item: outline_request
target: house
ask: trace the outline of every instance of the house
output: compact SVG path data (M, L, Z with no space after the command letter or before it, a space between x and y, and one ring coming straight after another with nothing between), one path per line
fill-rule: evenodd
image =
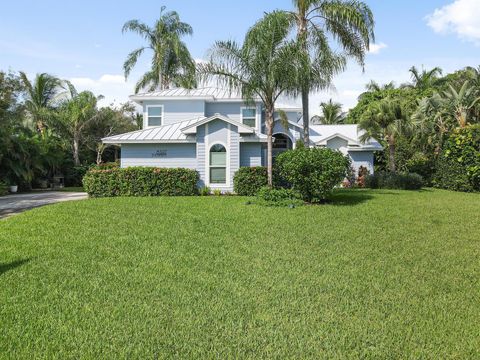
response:
M212 88L205 88L189 90L178 88L134 95L129 98L143 107L143 129L136 131L104 138L103 143L121 145L121 167L142 166L165 167L183 167L197 170L200 175L200 185L224 191L233 191L233 175L242 166L261 166L266 164L266 145L267 139L261 101L257 100L247 105L239 95L222 89ZM338 150L351 157L354 169L364 165L373 173L373 152L382 148L377 141L372 140L363 144L359 139L361 133L356 125L311 125L311 146L323 146ZM288 124L276 119L274 126L274 136L273 157L286 150L294 148L297 141L302 139L303 128L300 107L277 104L277 109L283 110L288 118Z

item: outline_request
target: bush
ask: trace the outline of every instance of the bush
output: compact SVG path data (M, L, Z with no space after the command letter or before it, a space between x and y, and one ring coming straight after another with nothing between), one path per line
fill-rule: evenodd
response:
M66 168L64 176L65 185L68 186L73 186L77 187L82 186L82 180L87 172L90 168L90 165L81 165L79 166L75 166Z
M445 143L441 154L437 163L437 169L433 183L435 187L458 191L480 191L480 125L473 125L462 128L455 129Z
M267 169L264 167L241 167L235 174L233 179L234 185L234 190L238 195L245 196L252 196L256 195L260 188L267 185L268 181L267 174Z
M303 199L308 202L319 202L323 200L328 196L335 186L339 185L348 173L350 166L350 160L339 152L325 148L300 148L282 153L276 159L276 165L279 176L291 184L292 188L300 193Z
M418 174L423 177L424 185L430 186L432 181L432 177L434 172L434 162L423 153L414 153L410 158L406 160L405 166L408 173L413 173Z
M198 191L197 185L199 178L197 171L189 169L179 168L130 167L132 168L117 168L101 170L96 169L92 169L88 171L83 180L83 184L85 189L90 196L95 197L128 196L186 196L197 195Z
M8 187L6 183L0 180L0 196L4 195L8 193Z
M270 188L266 186L258 190L257 196L257 203L262 205L271 206L299 206L304 204L301 195L297 192L291 189L279 188L280 189Z
M367 188L378 189L382 188L387 189L412 190L416 190L420 189L423 185L423 178L419 174L411 173L399 173L383 172L379 172L372 175L367 175L365 181L365 185Z

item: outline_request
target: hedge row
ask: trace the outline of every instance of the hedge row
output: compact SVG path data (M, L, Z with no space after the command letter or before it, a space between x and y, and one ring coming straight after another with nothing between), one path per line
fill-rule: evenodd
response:
M268 184L267 170L266 167L258 167L242 167L235 173L233 181L234 183L234 190L237 195L244 196L255 196L260 189Z
M378 172L372 175L367 175L365 181L365 185L367 188L378 189L388 189L411 190L418 190L422 188L423 184L423 180L421 176L417 174L413 173L398 173L382 172Z
M198 172L194 170L181 168L130 167L132 168L90 169L83 179L83 185L88 194L93 197L134 196L188 196L195 195L199 192L197 186L199 179Z

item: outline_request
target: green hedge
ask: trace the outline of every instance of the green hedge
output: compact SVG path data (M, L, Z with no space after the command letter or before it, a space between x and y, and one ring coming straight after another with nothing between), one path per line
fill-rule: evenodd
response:
M433 182L435 187L451 190L469 192L480 191L480 124L468 126L464 128L459 128L455 129L445 143L437 163L437 168Z
M264 167L241 167L235 174L233 179L234 185L234 190L237 195L246 196L253 196L257 194L260 189L268 184L267 169Z
M183 168L164 168L142 167L133 167L129 168L90 169L83 179L83 185L88 194L93 197L134 196L189 196L198 194L198 188L197 186L199 178L197 171Z
M376 174L366 176L365 185L367 188L378 189L384 188L385 189L413 190L417 190L422 188L423 184L423 179L420 175L413 173L401 173L381 172L377 172Z

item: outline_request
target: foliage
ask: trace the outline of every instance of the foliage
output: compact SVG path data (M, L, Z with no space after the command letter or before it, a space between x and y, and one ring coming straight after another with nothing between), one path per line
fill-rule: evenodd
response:
M199 175L195 170L180 168L162 168L140 167L134 167L130 168L114 168L102 170L90 169L83 179L83 185L90 197L134 196L184 196L195 195L198 193L197 184L199 179Z
M234 190L237 195L244 196L255 196L260 189L268 184L267 171L266 167L240 167L240 169L235 173L233 181L234 183Z
M305 148L287 151L279 155L276 159L276 167L278 167L279 175L291 184L293 189L299 192L304 200L308 202L318 202L326 199L335 186L339 185L348 173L350 166L350 160L339 152L324 148Z
M67 168L65 174L64 172L64 177L65 185L71 187L77 187L82 186L83 182L82 182L84 177L89 169L90 169L90 166L86 165L78 165L80 166L75 166L69 167Z
M141 79L135 84L135 94L144 88L151 92L157 88L168 89L170 86L191 88L196 86L195 77L195 63L186 45L181 39L185 36L193 34L193 28L188 24L181 21L178 13L174 11L169 11L165 12L166 6L161 6L160 17L155 23L153 28L137 20L131 20L125 23L122 29L122 32L130 31L138 34L147 41L147 45L139 48L131 52L128 56L124 64L125 77L128 78L132 69L136 65L139 58L145 50L151 50L153 54L151 62L151 69L143 75Z
M378 172L371 175L367 175L365 181L365 185L367 188L378 189L388 189L411 190L418 190L422 188L423 184L423 180L421 176L417 174L413 173L404 173L382 172Z
M4 195L8 193L8 185L4 182L0 180L0 196Z
M314 116L311 120L312 124L321 124L325 125L338 124L343 124L345 119L346 114L342 110L342 104L338 103L334 103L332 99L327 102L321 102L320 105L322 116Z
M207 196L211 195L212 192L210 187L206 186L199 189L199 195L202 196Z
M286 206L291 207L302 206L304 203L301 194L291 189L281 188L272 188L265 186L260 188L256 195L256 203L260 205L269 206Z
M442 153L438 161L436 175L435 173L434 185L441 188L459 191L480 191L480 125L474 125L455 129L447 140Z

